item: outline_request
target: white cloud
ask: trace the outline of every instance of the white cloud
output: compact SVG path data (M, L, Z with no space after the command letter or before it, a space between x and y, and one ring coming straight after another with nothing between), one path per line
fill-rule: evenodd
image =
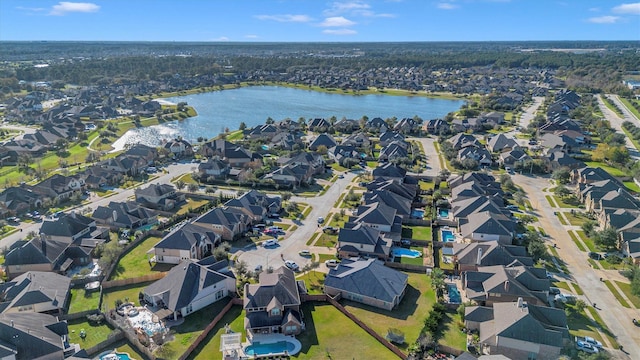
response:
M26 11L33 12L41 12L46 10L46 8L41 8L29 7L25 7L19 6L15 9Z
M455 4L451 3L439 3L436 5L438 9L447 10L451 10L459 8L459 6Z
M322 31L323 33L333 35L354 35L358 33L355 30L351 29L326 29Z
M255 18L262 20L268 20L280 22L292 22L303 23L307 22L312 21L312 18L307 15L297 14L281 14L279 15L256 15Z
M327 27L346 27L351 26L356 24L356 22L349 20L344 17L340 16L336 17L329 17L319 24L320 26Z
M325 16L334 16L346 13L350 13L357 12L370 9L370 5L361 1L351 1L347 2L333 2L330 7L323 12Z
M245 35L244 37L250 39L257 39L258 37L258 35L252 34L247 34L249 35Z
M640 15L640 2L636 3L631 3L627 4L627 3L614 7L612 10L614 13Z
M619 19L620 21L620 17L616 16L601 16L599 17L593 17L586 20L589 22L599 24L611 24L616 23Z
M97 12L100 8L100 6L93 3L84 3L64 2L60 2L53 6L49 14L59 16L65 15L68 13L76 12L85 13L90 13Z

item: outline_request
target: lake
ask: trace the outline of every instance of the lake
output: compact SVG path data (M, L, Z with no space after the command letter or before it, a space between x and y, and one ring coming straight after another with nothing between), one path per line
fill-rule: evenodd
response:
M425 120L444 116L449 112L457 110L464 104L464 100L435 99L423 97L380 95L362 95L358 96L328 93L293 88L272 86L254 86L234 89L167 98L163 100L173 103L186 102L198 111L198 116L180 121L175 121L140 129L134 129L129 131L112 146L119 150L127 143L135 143L139 142L156 147L162 140L180 137L194 143L198 137L212 138L224 131L225 126L234 131L243 121L249 128L264 123L270 117L277 121L287 118L296 120L302 117L307 119L320 117L328 119L333 116L339 119L344 117L358 119L365 115L370 118L379 117L384 119L394 117L400 119L417 115Z

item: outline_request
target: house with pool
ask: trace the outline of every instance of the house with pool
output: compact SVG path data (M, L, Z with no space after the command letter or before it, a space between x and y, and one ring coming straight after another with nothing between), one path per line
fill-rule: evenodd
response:
M324 292L328 295L333 297L338 296L350 300L386 310L391 310L399 305L406 291L409 275L385 266L383 262L374 258L364 259L351 258L353 259L343 259L336 268L331 269L325 279L324 286Z

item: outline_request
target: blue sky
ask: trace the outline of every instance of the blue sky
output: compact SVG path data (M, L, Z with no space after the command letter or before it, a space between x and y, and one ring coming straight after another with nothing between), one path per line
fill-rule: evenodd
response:
M531 40L640 40L640 2L609 0L353 0L334 1L314 0L86 0L87 2L35 0L0 0L0 40L25 40L198 41L290 41L294 42L317 41L482 41Z

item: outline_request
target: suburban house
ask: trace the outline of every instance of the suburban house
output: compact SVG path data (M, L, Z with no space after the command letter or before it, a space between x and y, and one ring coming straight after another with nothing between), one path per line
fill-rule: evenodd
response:
M426 121L423 126L426 131L430 134L434 134L438 135L442 132L449 131L449 123L446 121L442 119L431 119L427 121Z
M484 266L480 267L475 271L467 271L463 273L462 282L462 288L467 298L483 306L490 306L495 303L500 302L510 302L517 301L520 297L529 304L544 306L548 306L550 302L549 293L550 282L546 275L546 269L519 265L498 265L496 266Z
M406 176L407 171L403 168L398 166L391 163L387 163L383 165L376 167L372 172L373 178L395 179L399 181L399 182L403 182Z
M48 178L33 186L32 190L37 193L54 201L62 202L70 198L73 194L82 190L84 186L84 182L82 178L70 177L56 174Z
M14 216L25 213L34 209L41 207L43 202L44 197L31 189L31 187L26 186L14 187L10 187L1 192L0 193L0 217Z
M495 153L509 151L510 151L520 146L516 142L513 138L508 137L503 134L499 134L490 138L487 143L487 147L491 152Z
M399 305L405 293L408 279L408 275L385 266L383 262L374 258L364 259L343 259L336 268L331 269L325 279L324 286L324 292L333 297L339 295L343 298L387 310L391 310Z
M69 343L68 335L69 333L66 321L60 321L58 317L46 314L27 312L21 313L5 313L0 315L0 340L3 359L27 360L34 359L62 359L70 357L79 349L79 345Z
M168 234L154 246L155 262L162 263L177 264L182 261L192 259L197 260L202 259L210 255L215 247L220 244L221 240L220 235L203 225L191 223L187 223L175 229Z
M251 218L252 223L263 221L267 214L278 214L281 210L281 197L277 196L269 196L256 190L251 190L234 199L228 200L224 205L228 208L235 208L239 209L244 213Z
M506 245L501 244L496 241L489 241L487 242L479 242L467 244L465 243L453 243L453 253L456 269L459 273L467 271L477 271L479 267L484 267L498 265L516 265L533 266L533 260L528 254L524 246Z
M111 202L106 206L98 206L94 211L91 217L99 224L107 226L113 229L123 228L132 229L136 229L142 226L150 224L155 224L157 221L157 214L152 210L142 207L138 204L131 201L125 202Z
M409 144L405 142L393 141L382 148L379 153L378 158L379 161L392 161L398 159L408 158L409 154L408 148Z
M337 144L336 140L330 135L325 133L319 135L314 139L313 139L309 145L309 149L313 151L317 151L320 146L324 146L327 149L329 149L336 146Z
M212 256L197 261L188 259L181 262L170 270L165 277L146 287L143 291L145 301L155 307L161 308L154 313L161 319L172 315L175 321L180 317L185 317L227 296L233 296L236 292L236 278L230 268L227 260L216 261Z
M370 146L371 142L368 136L360 131L356 133L352 134L347 137L343 139L341 145L348 146L353 146L360 149L367 148Z
M165 211L173 209L176 205L184 200L184 195L177 194L175 187L169 184L151 184L145 188L137 188L134 190L136 202L144 206Z
M193 149L191 144L183 139L180 138L171 140L164 144L164 148L168 150L173 156L178 158L183 157L188 157L193 156Z
M459 161L472 160L477 162L481 166L491 166L493 162L491 154L489 151L482 147L467 146L458 150L457 158Z
M386 261L389 257L392 244L392 238L384 237L380 230L373 228L362 223L356 223L350 227L346 227L341 229L338 235L338 239L337 250L340 258L361 257L374 257Z
M489 211L483 211L470 214L464 223L460 222L459 230L462 235L463 239L473 242L478 241L490 241L495 240L503 244L510 245L515 235L515 222L503 214Z
M229 241L237 239L246 232L251 222L251 218L241 211L228 211L232 208L226 209L218 207L208 211L194 220L193 224L198 225L216 234L218 234L223 241Z
M391 131L387 131L380 135L380 143L379 143L381 147L384 147L388 145L393 142L399 142L404 143L405 141L405 136L397 132Z
M521 299L515 302L495 303L493 307L473 306L465 308L465 325L467 329L479 331L481 354L501 354L513 359L528 359L551 360L558 359L561 350L569 340L569 335L566 316L563 310L529 304Z
M459 150L468 147L480 147L482 146L478 139L475 136L461 132L447 140L452 145L455 150Z
M281 333L287 335L299 335L305 328L300 309L301 301L300 292L307 293L303 280L296 280L294 272L283 266L271 272L260 272L258 284L246 284L244 290L244 298L243 307L245 311L245 329L249 338L256 334Z
M222 160L218 157L212 157L207 161L199 163L198 167L198 171L202 176L205 180L210 177L217 179L226 179L230 172L230 168L229 164Z
M50 272L29 271L11 280L0 285L0 313L11 313L28 312L43 313L53 315L63 315L66 311L70 299L69 290L71 282L71 278Z

